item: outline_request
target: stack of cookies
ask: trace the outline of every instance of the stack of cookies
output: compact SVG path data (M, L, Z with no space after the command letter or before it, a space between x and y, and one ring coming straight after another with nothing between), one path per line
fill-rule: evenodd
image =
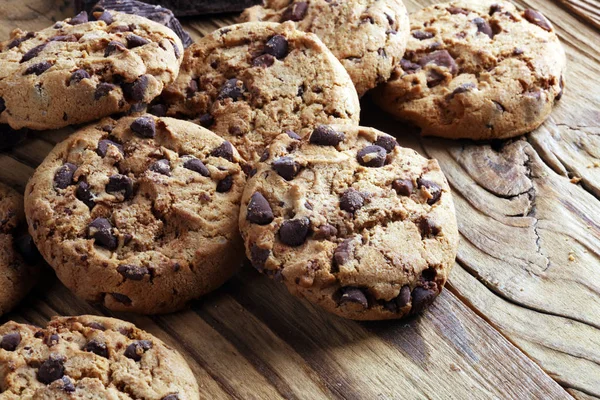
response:
M34 33L17 31L0 48L0 121L15 129L51 129L87 123L53 150L35 172L25 191L25 212L30 233L41 254L68 288L81 298L114 310L151 314L173 312L225 283L244 261L243 252L258 271L285 285L290 292L340 316L358 320L396 319L422 311L440 295L458 252L458 231L450 187L437 162L398 145L396 138L372 128L359 126L360 97L373 102L397 118L420 127L423 135L490 140L513 137L538 128L564 93L565 54L550 23L535 10L518 11L511 3L496 1L458 2L431 6L409 16L401 0L268 0L243 12L240 24L221 28L185 49L177 33L141 16L98 8ZM36 349L36 376L4 385L27 396L94 389L98 382L74 379L68 370L84 360L113 368L142 368L138 363L165 363L165 377L153 375L147 386L131 389L136 398L184 399L197 397L197 389L184 362L155 338L121 321L79 317L53 320L46 330L10 323L1 328L0 356L30 369L24 346ZM2 222L3 234L15 228L20 204L0 190L0 204L13 209ZM32 281L25 272L10 281L29 287ZM132 384L124 379L96 390L111 390ZM11 251L4 259L24 258ZM179 370L178 380L168 378Z

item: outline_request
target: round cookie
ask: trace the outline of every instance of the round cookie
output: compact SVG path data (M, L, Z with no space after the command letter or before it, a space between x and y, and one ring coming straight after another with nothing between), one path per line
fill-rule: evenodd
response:
M3 399L123 399L170 400L199 400L199 390L195 377L183 357L176 351L155 337L130 323L116 319L96 316L78 316L74 317L54 317L45 328L10 321L0 327L0 365L8 366L0 376L0 385Z
M360 109L357 94L347 73L339 62L316 36L295 29L292 22L284 24L254 22L221 28L186 49L180 73L175 83L166 89L163 99L168 107L167 115L192 119L230 141L248 162L256 161L273 138L287 130L291 130L302 136L311 131L307 128L322 123L339 123L358 124ZM163 104L155 104L149 111L164 111Z
M82 129L57 146L37 169L26 189L25 208L30 231L43 256L55 270L60 280L78 296L92 302L100 302L110 309L148 314L171 312L184 307L187 302L219 287L239 268L243 254L243 245L239 236L237 220L245 178L238 153L228 142L209 131L190 122L147 115L138 118L128 117L116 121L107 119Z
M450 189L437 161L425 159L413 150L400 147L393 137L371 128L320 125L312 133L309 140L300 141L283 134L272 143L255 176L249 180L243 195L239 222L248 257L256 269L284 283L291 293L308 300L339 316L359 320L392 319L419 312L429 305L442 290L455 259L458 242L457 226Z
M118 112L126 112L135 106L149 102L161 93L164 87L175 80L182 58L183 46L175 33L160 24L138 16L110 11L97 14L98 20L88 22L88 16L85 12L38 32L14 31L10 40L1 45L0 60L0 123L7 123L13 128L52 129L90 121Z
M407 10L401 0L346 0L342 1L318 0L297 1L293 0L266 0L264 6L256 6L246 9L241 16L241 21L268 21L275 22L294 21L298 29L316 34L340 61L348 72L360 96L377 85L388 80L394 67L400 60L404 53L409 32L409 22Z
M494 0L485 0L475 2L462 1L431 6L411 15L411 35L404 58L396 68L389 82L374 91L373 99L380 107L398 118L412 122L421 128L423 135L451 138L492 139L508 138L534 130L547 118L555 102L562 97L566 64L565 53L550 22L536 10L519 11L511 3Z
M7 313L23 299L37 281L40 271L38 266L39 256L31 238L26 232L25 218L23 210L23 200L22 196L10 188L0 183L0 315Z

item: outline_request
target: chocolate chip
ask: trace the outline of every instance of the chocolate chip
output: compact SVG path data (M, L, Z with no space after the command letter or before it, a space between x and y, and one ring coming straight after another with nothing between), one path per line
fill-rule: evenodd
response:
M497 12L502 10L502 5L498 4L492 4L490 7L489 15L491 16Z
M69 377L67 376L63 376L61 379L63 384L62 386L62 390L68 393L72 393L75 392L76 389L73 383Z
M526 9L523 15L526 20L533 24L534 24L547 31L552 31L552 27L550 23L540 12L530 9Z
M208 113L201 115L199 119L199 122L201 126L207 128L211 127L214 123L214 119L212 115Z
M180 400L178 394L170 394L160 399L163 400Z
M336 266L340 266L346 263L354 257L354 250L355 246L353 238L348 238L338 245L334 252L334 261Z
M269 249L264 249L255 244L253 244L250 249L250 259L252 264L254 268L261 272L263 271L266 261L271 253Z
M145 96L150 80L148 75L143 75L132 83L125 83L121 84L122 89L125 96L129 101L139 102L143 100Z
M229 192L233 185L233 178L230 174L223 179L218 182L216 187L216 191L220 193L224 193Z
M109 180L105 187L105 192L112 194L121 194L125 200L130 199L133 195L133 191L134 187L132 179L125 175L116 174L109 177Z
M103 11L101 15L97 18L98 21L102 21L106 23L106 25L110 25L111 24L114 22L112 15L107 11Z
M336 131L331 127L327 125L318 125L313 131L310 137L310 143L318 145L329 146L337 146L341 142L345 140L345 136L344 133Z
M270 153L268 149L265 149L262 154L259 160L259 162L263 162L267 160L270 156Z
M74 184L74 174L78 167L71 163L66 163L61 167L59 168L54 177L54 184L55 188L60 189L65 189L69 186Z
M1 96L0 98L0 113L2 113L6 108L5 101Z
M454 15L459 14L468 15L469 13L469 11L465 9L457 7L452 6L447 9L447 10L449 13Z
M34 32L29 32L24 35L24 36L17 38L14 39L7 45L6 49L11 49L19 45L23 42L32 38L36 35Z
M69 85L80 82L84 79L89 79L90 77L89 73L83 69L79 69L72 73L70 78L69 81Z
M421 69L421 65L417 64L405 59L401 59L400 64L401 67L403 71L407 74L411 74L415 72L420 69Z
M287 39L281 35L275 35L265 43L265 53L272 55L278 59L282 59L286 57L288 53L289 48Z
M150 274L149 268L140 266L130 265L121 265L117 267L117 272L127 279L135 281L141 281L145 276Z
M354 213L358 210L363 207L364 203L364 198L361 193L352 188L350 188L344 192L340 198L340 208L345 211L352 213Z
M148 113L158 117L165 117L167 114L168 109L167 105L163 104L153 104L148 107Z
M129 358L137 362L141 360L143 354L148 350L152 348L152 342L148 340L140 340L132 343L127 347L124 353L125 357Z
M433 220L427 217L420 217L417 221L417 225L423 239L431 237L436 236L441 232L440 226L436 224Z
M12 333L9 333L3 336L0 342L0 348L7 351L15 351L22 339L20 333L16 332Z
M203 176L208 177L210 176L210 172L203 162L200 160L196 158L189 158L183 164L184 168L191 170L198 173Z
M425 281L433 281L435 278L437 274L437 270L433 267L430 267L422 271L422 276Z
M77 36L71 34L69 35L58 35L53 37L48 40L51 42L78 42L78 40Z
M377 137L377 139L373 144L383 148L385 149L386 153L391 153L398 144L397 140L393 137L388 135L382 135Z
M128 296L118 293L110 293L111 297L116 301L127 306L131 306L132 302L132 301Z
M437 289L433 288L416 287L412 293L412 306L411 313L419 313L428 306L434 301L438 294Z
M412 36L417 39L420 40L430 39L430 38L434 37L434 34L431 32L427 32L419 30L415 30L417 31L412 31Z
M273 65L275 61L275 57L270 54L263 54L253 59L252 64L253 66L258 67L263 67L267 68Z
M107 139L104 139L99 141L98 146L96 151L99 156L104 157L106 156L108 152L109 146L113 146L123 155L124 155L123 146L119 144Z
M25 233L15 238L15 248L27 264L34 265L41 261L41 256L30 234Z
M118 242L112 231L112 224L105 218L97 218L91 222L88 227L88 237L95 239L95 244L102 246L109 250L114 250L118 247Z
M233 78L226 81L221 88L219 94L217 98L218 100L222 100L230 97L233 101L237 101L238 99L242 98L245 90L245 85L240 79Z
M87 343L86 344L83 348L83 351L93 353L97 355L108 359L109 357L109 353L106 344L95 339L93 339Z
M301 245L305 242L307 237L309 233L310 224L310 220L305 217L297 219L289 220L284 221L281 226L279 230L279 238L281 242L289 246L296 247Z
M54 346L59 343L60 339L60 336L56 334L51 334L46 340L46 344L49 348L50 347Z
M156 131L154 118L147 116L146 116L135 119L130 126L131 130L135 133L144 138L154 138Z
M414 189L414 186L412 180L408 179L398 179L392 182L392 187L399 195L406 196L410 196Z
M283 178L288 181L292 180L300 171L300 166L293 158L289 157L281 157L273 161L272 166L275 171Z
M476 85L472 83L465 83L463 84L462 84L456 88L448 95L447 99L450 100L454 98L457 94L461 94L470 91L476 87Z
M55 354L51 354L47 360L43 362L39 368L37 373L37 377L38 381L47 385L57 380L62 378L64 374L64 357Z
M186 94L187 98L192 98L199 90L199 84L198 79L194 78L189 81L187 88L186 86Z
M44 62L37 63L30 66L25 70L24 75L29 75L34 74L38 76L40 75L53 66L53 64L47 61L42 61Z
M411 295L411 291L409 286L408 285L404 285L401 289L396 301L398 307L401 308L405 307L410 301Z
M126 48L123 44L123 43L116 41L110 41L107 45L106 49L105 50L104 57L108 57L118 51L124 51L127 49Z
M77 25L88 22L88 15L86 11L82 11L74 17L73 17L67 22L72 25Z
M171 169L170 165L169 160L165 159L162 159L157 161L150 165L148 169L151 171L167 176L171 176Z
M142 46L146 44L150 43L150 41L146 39L132 33L126 36L127 46L128 49L131 49Z
M296 140L300 140L301 138L300 136L293 131L291 130L287 130L285 133L291 138Z
M96 322L91 322L87 324L85 325L93 329L104 331L106 330L106 328L103 324Z
M357 155L357 159L360 164L367 167L380 167L384 166L386 159L387 153L385 149L377 145L370 145L358 151Z
M94 195L91 193L90 186L87 182L82 181L78 183L75 193L76 193L76 198L83 202L90 210L95 206Z
M259 192L255 192L251 197L247 207L247 214L246 219L252 223L260 225L265 225L269 224L273 221L274 217L272 210L270 205L264 196Z
M419 64L423 67L428 64L432 63L436 65L448 68L453 76L458 72L458 68L453 57L449 53L447 50L439 50L428 54L424 56L419 60Z
M361 289L353 287L346 287L341 289L342 293L339 303L341 305L349 303L358 304L364 308L368 308L368 302L365 293Z
M434 182L424 179L418 178L417 183L419 188L424 187L431 196L427 201L428 204L431 205L435 204L440 198L442 194L442 191L440 186Z
M290 21L299 21L303 19L306 15L308 7L307 2L297 2L290 5L283 13L281 17L281 22Z
M492 29L488 22L486 21L482 18L478 17L479 18L476 18L472 21L477 27L478 32L482 33L490 37L491 38L493 38L494 34L493 35Z
M99 100L100 98L105 96L109 94L112 90L116 89L116 85L115 85L108 83L102 82L97 85L94 96L95 100Z
M211 156L223 158L231 162L233 162L233 147L230 142L226 141L224 141L221 145L214 149L210 154Z
M43 50L47 45L47 43L43 43L33 48L25 53L21 59L20 62L21 63L28 61L38 56Z

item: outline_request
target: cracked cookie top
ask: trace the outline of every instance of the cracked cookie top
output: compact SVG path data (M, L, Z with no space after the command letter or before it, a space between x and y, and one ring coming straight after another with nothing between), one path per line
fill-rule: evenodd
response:
M194 400L199 398L198 386L193 374L183 357L160 340L130 323L116 319L94 316L56 317L44 328L12 322L0 326L0 386L3 399L11 400L44 399L119 399Z
M321 125L313 130L308 140L300 140L292 132L279 136L265 153L255 175L249 179L243 195L239 222L248 257L256 269L284 283L291 292L343 317L362 320L390 319L421 311L440 293L455 259L458 241L457 227L450 189L437 161L425 159L413 150L400 147L393 137L371 128L336 125Z
M566 64L565 53L550 22L539 12L532 10L519 11L511 3L492 0L474 2L462 1L431 6L411 15L411 32L405 56L397 66L389 82L377 89L372 98L380 107L397 117L411 122L422 128L422 134L452 138L493 139L513 137L534 130L547 118L555 102L561 98L565 84L564 75Z
M239 154L230 143L198 125L184 121L147 115L138 118L128 117L118 120L106 119L82 129L57 146L37 169L26 190L25 208L30 231L43 256L54 269L62 282L79 296L89 301L101 302L110 309L150 314L174 311L183 307L185 303L218 287L234 273L239 265L241 244L237 222L239 204L245 181Z
M175 83L167 88L161 100L167 104L158 103L150 107L149 112L165 112L170 116L191 119L230 141L248 162L256 161L273 138L290 128L302 136L310 132L310 128L320 123L342 123L357 124L360 110L357 94L347 73L339 62L316 36L296 30L291 22L283 24L260 22L253 22L221 28L186 49L180 74Z
M408 13L401 0L346 0L342 1L322 0L297 1L293 0L266 0L264 6L255 6L245 10L241 17L242 21L268 21L275 22L294 21L298 29L316 34L340 61L348 72L360 96L380 83L387 81L394 67L400 60L404 53L409 31Z
M184 47L175 33L160 24L138 16L111 11L94 13L93 21L88 21L88 14L84 12L38 32L14 31L10 40L0 46L0 123L8 123L12 128L53 129L94 120L118 112L125 112L135 105L148 103L162 92L163 88L174 81L178 73Z

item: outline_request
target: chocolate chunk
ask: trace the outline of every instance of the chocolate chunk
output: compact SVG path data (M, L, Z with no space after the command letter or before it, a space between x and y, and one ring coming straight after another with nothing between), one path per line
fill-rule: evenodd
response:
M533 24L534 24L547 31L552 31L552 26L548 20L540 12L530 9L526 9L523 15L526 20Z
M470 91L476 87L476 85L472 83L464 83L459 86L452 91L447 97L448 101L449 100L453 99L457 94L467 93L466 92Z
M211 114L207 113L202 115L201 115L199 119L199 122L201 126L207 128L211 127L214 123L214 119Z
M125 357L129 358L137 362L141 360L143 354L147 351L152 348L152 342L148 340L140 340L132 343L127 347L124 353Z
M22 63L30 60L38 56L43 50L47 45L47 43L43 43L33 48L25 53L22 57L20 61L20 63Z
M53 66L53 64L47 61L42 61L44 62L37 63L30 66L25 70L24 75L29 75L34 74L39 76L40 75Z
M281 22L290 21L299 21L303 19L306 15L308 7L307 2L297 2L290 5L283 13L281 17Z
M275 61L275 57L270 54L264 54L262 55L257 57L253 59L252 65L256 67L263 67L267 68L273 65Z
M83 69L79 69L72 73L70 78L69 81L69 85L75 84L80 82L84 79L89 79L90 77L89 73Z
M76 190L76 198L83 202L91 210L95 205L94 196L91 192L90 185L86 182L82 181L78 183Z
M462 8L452 6L447 9L447 10L449 13L454 15L459 14L468 15L470 11L467 10Z
M118 51L121 52L126 50L126 48L123 44L123 43L116 41L113 40L108 43L106 48L105 50L104 57L108 57Z
M109 358L109 354L108 349L105 343L101 342L96 339L93 339L87 343L86 344L83 348L83 351L89 352L93 353L97 355L108 359Z
M165 159L162 159L157 161L150 165L148 169L151 171L167 176L171 176L171 169L170 165L169 160Z
M123 146L119 144L107 139L104 139L99 141L98 146L96 151L99 156L104 157L106 156L108 152L109 146L113 146L123 155L124 155Z
M49 41L54 42L54 41L59 42L77 42L78 40L77 36L71 34L69 35L58 35L53 37L49 39Z
M37 373L37 377L38 381L47 385L57 380L62 378L64 374L64 357L55 354L51 354L47 360L43 362L39 368Z
M490 7L489 15L491 16L492 15L502 10L502 5L498 4L492 4Z
M411 313L418 313L425 309L428 306L433 303L438 294L437 289L433 288L416 287L412 293L412 306Z
M350 188L344 192L340 198L340 208L345 211L352 213L354 213L358 210L363 207L364 203L364 198L361 193L352 188Z
M478 32L480 32L490 37L491 38L493 38L494 34L493 35L492 29L488 22L486 21L482 18L478 17L479 18L476 18L472 21L477 27Z
M199 83L197 78L192 78L188 84L188 85L186 89L186 94L187 98L192 98L199 90Z
M151 114L158 117L165 117L167 114L168 109L167 105L163 104L154 104L149 106L147 111Z
M156 131L154 118L147 116L146 116L135 119L130 126L131 130L135 133L144 138L154 138Z
M133 195L133 191L134 187L132 179L125 175L116 174L109 177L109 182L106 184L105 189L106 192L112 194L120 194L124 197L124 201L130 199Z
M264 249L255 244L253 244L250 249L250 259L252 264L254 268L261 272L263 271L266 262L271 252L269 249Z
M233 185L233 177L230 175L223 179L218 182L216 187L216 191L220 193L224 193L229 192Z
M51 347L59 343L60 339L60 336L56 334L52 334L47 338L46 343L47 347Z
M260 225L265 225L269 224L273 221L274 217L272 210L270 205L264 196L259 192L255 192L251 197L247 207L247 214L246 219L252 223Z
M115 85L108 83L102 82L97 85L94 96L95 100L99 100L100 98L105 96L109 94L112 90L116 89L116 85Z
M272 55L278 59L282 59L286 57L288 53L288 41L284 36L280 35L276 35L267 41L265 48L265 53Z
M300 140L301 138L300 136L293 131L291 130L287 130L285 133L291 138L296 140Z
M289 246L296 247L301 245L305 242L307 237L309 233L310 224L310 220L305 217L297 219L289 220L284 221L281 226L279 230L279 238L281 242Z
M440 186L434 182L424 179L418 178L417 183L419 188L424 187L431 196L427 201L428 204L431 205L435 204L440 198L442 194L442 191Z
M341 305L349 303L358 304L364 308L368 308L368 302L365 293L361 289L353 287L346 287L341 289L342 294L339 303Z
M333 226L329 224L325 224L315 229L313 236L313 238L319 240L324 239L328 239L337 235L337 229Z
M448 68L453 75L454 75L458 72L458 68L453 58L447 50L439 50L428 54L424 56L419 60L419 64L423 67L428 64L432 63L436 65Z
M392 187L399 195L406 196L410 196L414 189L414 186L412 180L406 179L398 179L392 182Z
M9 333L3 336L0 342L0 348L7 351L15 351L22 339L20 333L16 332L12 333Z
M74 174L78 167L71 163L66 163L61 167L59 168L54 177L54 184L55 188L60 189L65 189L69 186L74 184Z
M441 231L441 227L431 219L424 216L419 218L416 222L420 232L423 239L433 237L438 235Z
M146 44L150 43L150 41L144 38L139 36L132 33L126 36L127 46L128 49L131 49L142 46Z
M35 36L35 32L28 32L23 36L14 39L7 45L6 49L11 49L18 46L19 45L23 42L32 38Z
M210 172L208 169L202 161L196 158L190 158L184 162L183 166L187 169L191 170L200 174L203 176L208 177L210 176Z
M386 150L382 147L375 145L370 145L358 151L357 155L357 159L360 164L367 167L380 167L384 166L386 159L387 154Z
M398 143L394 137L386 135L382 135L377 137L377 139L373 144L383 148L385 149L387 153L393 152L394 148L398 146Z
M144 100L145 94L150 81L148 75L143 75L132 83L125 83L121 84L122 89L125 96L127 100L137 102Z
M259 160L259 162L263 162L267 160L270 156L270 153L268 149L265 149L262 154Z
M96 330L105 331L106 329L106 328L103 324L96 322L91 322L86 325L86 326Z
M160 399L163 400L180 400L180 396L179 398L178 394L170 394Z
M345 136L344 133L336 131L331 127L327 125L318 125L313 131L310 137L310 143L318 145L329 146L337 146L341 142L345 140Z
M405 59L401 59L400 64L400 66L405 73L407 74L411 74L415 72L420 69L421 69L421 65L417 64Z
M398 307L401 308L405 307L410 301L411 295L411 291L409 286L408 285L404 285L401 289L396 301Z
M243 94L245 90L245 85L240 79L233 78L226 81L221 88L219 94L217 98L218 100L222 100L230 97L233 101L236 101L243 97Z
M102 246L109 250L114 250L118 247L118 242L112 231L112 224L105 218L97 218L89 224L88 229L88 237L95 239L95 244Z
M106 23L106 25L109 25L113 23L114 21L114 20L111 14L107 11L103 11L97 18L98 21L102 21Z
M116 301L127 306L131 306L132 302L132 301L128 296L118 293L110 293L111 297Z
M73 383L69 377L67 376L63 376L61 379L63 384L62 385L62 390L68 393L72 393L75 392L76 389Z
M338 245L334 252L334 261L336 266L340 266L346 263L354 257L354 250L355 246L353 238L348 238Z
M149 268L140 266L130 265L121 265L117 267L117 272L127 279L135 281L141 281L145 276L150 274Z
M210 154L211 156L223 158L231 162L233 162L233 154L234 152L233 147L230 142L226 141L224 141L221 145L214 149Z
M36 264L41 261L41 256L31 236L27 233L18 236L15 240L15 248L27 264L32 265Z
M427 32L419 30L415 30L417 31L412 31L412 36L417 39L420 40L430 39L430 38L434 37L434 34L431 32Z
M82 11L74 17L73 17L67 22L72 25L77 25L88 22L88 15L86 11Z
M288 181L292 180L300 171L300 166L293 158L289 157L281 157L275 160L274 159L272 166L275 171L283 178Z

